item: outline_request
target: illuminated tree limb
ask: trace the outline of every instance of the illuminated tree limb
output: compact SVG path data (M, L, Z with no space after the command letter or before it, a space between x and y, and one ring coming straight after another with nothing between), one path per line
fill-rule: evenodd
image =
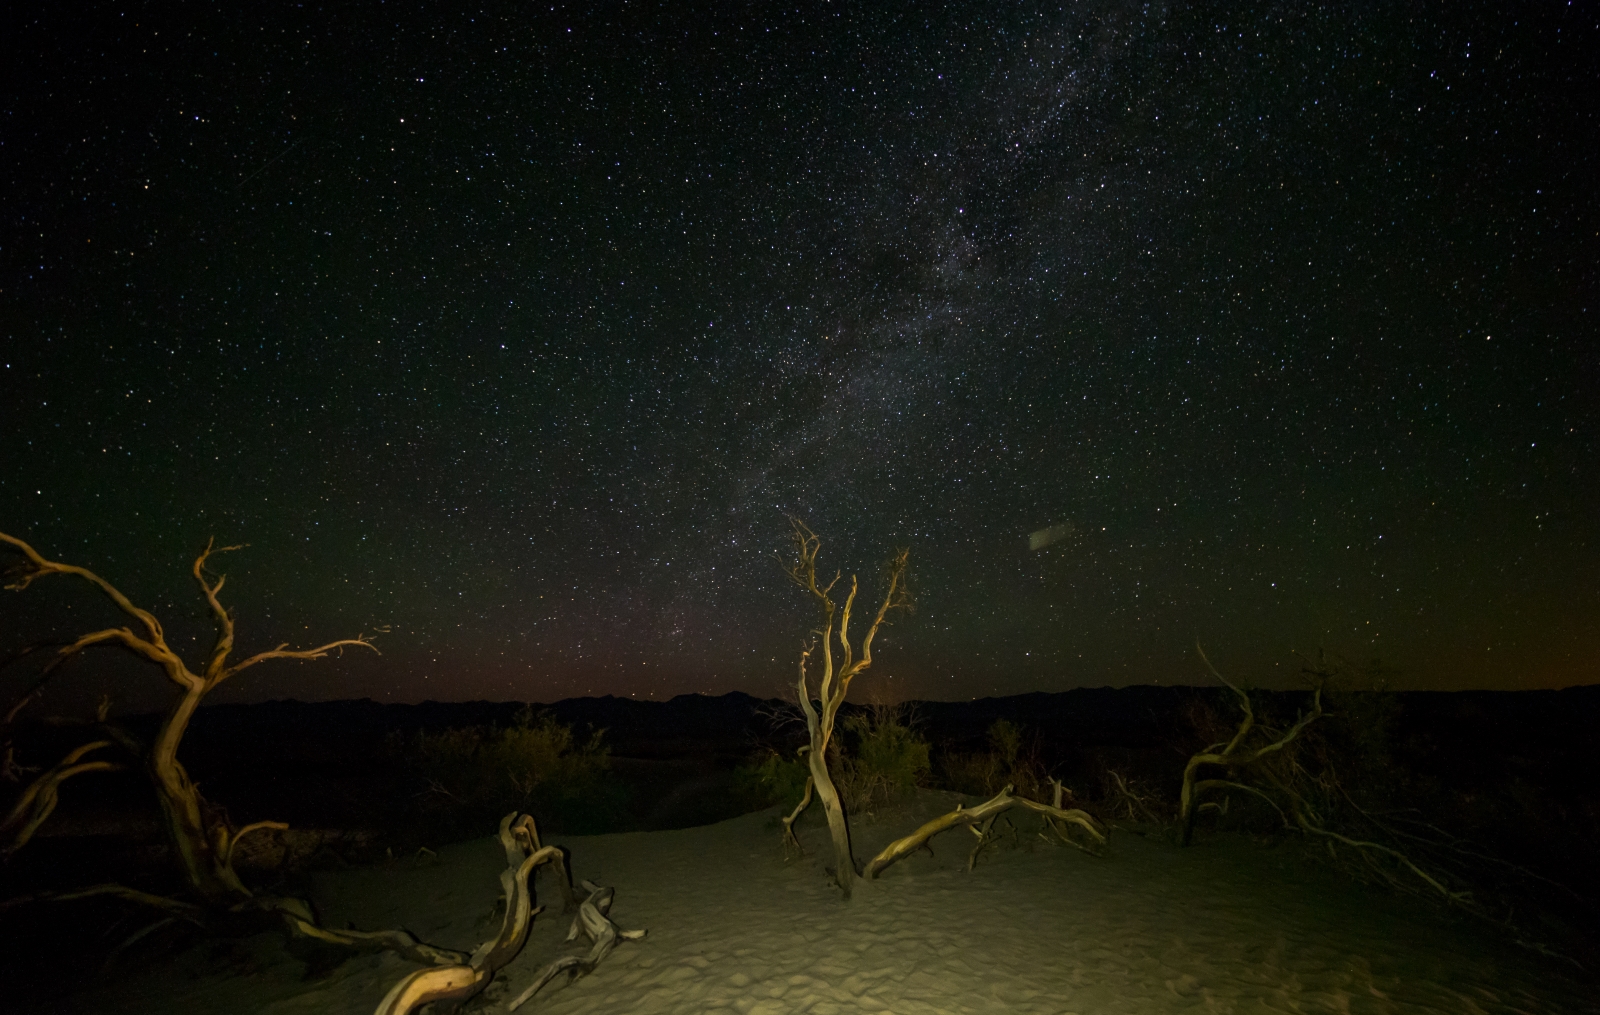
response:
M599 964L621 941L643 939L646 935L646 930L622 930L608 916L615 893L615 889L584 881L584 886L591 893L582 903L566 938L570 943L583 933L592 942L589 952L582 956L565 956L552 962L533 983L508 1005L508 1010L515 1010L532 998L539 990L564 973L569 981L593 972ZM380 1008L379 1015L388 1015Z
M808 775L803 796L791 813L782 819L786 846L792 846L800 855L804 856L804 849L793 829L793 825L809 806L813 800L815 783L813 778Z

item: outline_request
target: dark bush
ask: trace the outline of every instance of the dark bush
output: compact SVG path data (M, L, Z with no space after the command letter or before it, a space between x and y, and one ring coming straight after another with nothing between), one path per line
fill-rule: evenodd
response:
M852 741L847 748L843 745L831 773L847 810L859 812L868 811L903 798L926 780L930 772L930 747L901 707L883 705L844 718L842 725Z
M942 753L939 766L941 787L960 793L983 796L993 796L1008 785L1019 795L1042 801L1050 800L1052 790L1036 737L1026 737L1023 728L1005 719L998 719L986 731L987 751L971 752L948 750Z
M593 731L581 742L570 726L561 724L548 712L536 714L526 706L509 727L487 726L454 727L440 732L392 733L387 742L389 753L412 777L418 788L414 797L416 815L434 836L475 835L512 809L534 814L548 830L572 833L600 832L619 827L626 815L626 789L609 777L609 748L604 744L604 730Z

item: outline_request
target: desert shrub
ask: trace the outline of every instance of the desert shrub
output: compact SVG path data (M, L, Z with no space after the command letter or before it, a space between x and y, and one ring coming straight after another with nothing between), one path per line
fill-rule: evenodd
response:
M917 731L905 710L897 706L883 705L845 717L841 723L850 742L847 746L835 738L840 748L831 770L847 811L868 811L901 798L927 779L931 769L929 744Z
M808 768L804 758L791 752L786 754L773 749L767 749L748 763L734 769L732 791L745 810L759 810L778 804L790 809L801 800L808 775Z
M604 742L604 730L593 731L581 742L570 726L559 723L548 711L536 714L526 706L509 727L487 726L458 727L436 732L421 730L409 736L394 732L388 739L388 752L414 779L419 788L414 798L418 813L437 833L457 831L479 834L502 814L515 809L535 814L551 829L572 832L603 831L617 824L627 803L623 787L609 779L609 749Z
M994 783L999 766L991 752L973 752L959 751L947 748L939 754L937 769L937 782L940 787L966 795L991 796L990 785Z
M965 794L991 796L1011 784L1017 794L1040 800L1050 800L1051 788L1036 737L1028 738L1021 727L1005 719L998 719L986 731L987 751L971 752L946 750L940 758L940 782L946 788Z
M1308 749L1316 755L1320 768L1331 769L1337 764L1339 777L1345 790L1361 803L1382 806L1404 791L1397 778L1393 750L1401 712L1401 702L1398 695L1388 689L1381 669L1373 662L1344 680L1329 683L1324 696L1328 713L1327 719L1308 742Z

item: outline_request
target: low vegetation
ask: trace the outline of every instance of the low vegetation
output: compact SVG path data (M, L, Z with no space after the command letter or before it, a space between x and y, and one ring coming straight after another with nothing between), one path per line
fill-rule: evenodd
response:
M604 740L604 730L594 730L581 737L568 725L561 724L548 712L537 713L526 705L509 726L487 725L456 727L434 732L391 733L387 743L390 758L409 775L414 787L413 804L423 827L440 839L477 834L487 820L510 811L538 813L549 827L570 833L605 832L620 823L628 799L624 788L610 778L609 749Z
M903 707L877 704L866 711L847 716L842 722L849 745L839 745L835 778L848 811L860 814L903 800L920 785L926 785L931 769L929 744L915 729Z
M789 809L799 802L805 792L809 771L802 757L792 751L786 752L770 747L761 750L747 763L736 768L733 773L732 791L747 811L759 810L776 805Z
M987 750L969 752L948 749L940 755L939 783L942 787L965 794L990 796L1009 784L1020 795L1039 800L1048 799L1051 794L1050 776L1042 757L1042 751L1038 736L1005 719L999 719L990 725L986 733Z

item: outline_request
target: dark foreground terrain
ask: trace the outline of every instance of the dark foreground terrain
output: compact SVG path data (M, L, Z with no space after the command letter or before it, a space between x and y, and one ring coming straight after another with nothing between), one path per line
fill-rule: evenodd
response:
M1600 811L1600 686L1557 691L1410 693L1342 699L1346 720L1375 726L1347 771L1392 782L1390 795L1410 816L1529 884L1522 923L1541 927L1538 944L1594 964L1595 898L1600 897L1600 873L1592 862ZM225 807L237 825L264 819L287 821L292 833L263 837L248 867L259 882L294 885L316 870L406 856L492 831L481 814L464 817L406 761L408 737L468 727L505 728L528 716L520 703L380 704L363 700L311 704L293 701L201 709L185 741L182 759L210 802ZM541 819L551 833L661 830L707 824L770 804L752 797L735 770L772 751L789 755L804 733L783 703L732 694L720 697L684 696L665 702L589 697L540 706L583 739L602 729L610 765L587 799L569 800ZM1226 690L1132 686L959 702L918 702L904 713L933 749L936 788L941 757L990 750L986 732L1002 718L1022 730L1026 756L1072 789L1080 806L1143 834L1171 834L1129 813L1111 789L1113 771L1170 814L1187 756L1230 731L1238 713ZM82 777L64 786L62 806L37 838L0 869L6 899L39 889L121 880L157 888L172 887L149 793L135 774ZM9 953L9 963L41 968L42 953L60 960L103 954L136 926L110 904L19 907L0 913L5 938L30 943ZM17 738L26 763L46 759L82 734L41 723ZM1280 692L1256 694L1258 715L1287 726L1308 695ZM140 715L123 723L135 736L147 736L160 717ZM1257 820L1234 829L1255 832L1272 827Z

